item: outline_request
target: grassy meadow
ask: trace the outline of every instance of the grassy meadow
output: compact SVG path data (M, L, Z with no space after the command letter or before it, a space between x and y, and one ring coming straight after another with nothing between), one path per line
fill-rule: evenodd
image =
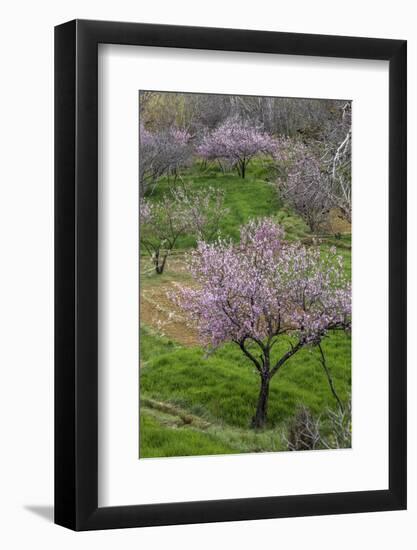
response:
M271 381L267 426L262 430L251 430L250 421L255 409L259 390L259 378L252 362L247 359L236 344L228 343L209 354L200 344L196 332L188 326L182 313L166 296L176 283L192 284L185 260L186 252L195 245L195 238L185 234L179 240L162 274L156 274L148 255L141 249L140 360L140 458L227 454L286 450L285 434L298 406L304 403L317 418L328 409L335 409L337 404L330 390L317 348L304 348L290 359ZM181 173L181 178L196 189L210 186L223 189L228 212L220 225L221 235L239 241L239 226L253 218L272 217L286 229L286 239L310 242L313 237L303 220L282 204L271 182L274 176L268 159L258 158L251 161L244 181L235 171L224 173L215 162L205 166L198 162ZM349 400L351 388L351 337L342 332L334 332L324 339L322 344L338 395L344 403ZM333 245L342 256L348 273L351 267L350 227L331 211L325 233L321 238L323 254ZM157 202L174 181L163 176L150 198ZM283 339L272 351L277 357L288 348L288 340ZM324 421L323 430L329 429Z

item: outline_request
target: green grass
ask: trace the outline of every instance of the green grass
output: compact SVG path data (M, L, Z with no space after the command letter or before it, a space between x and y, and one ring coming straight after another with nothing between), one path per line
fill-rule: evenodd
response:
M140 372L141 395L175 404L210 422L245 429L249 427L256 405L259 388L259 378L251 363L234 343L225 345L214 353L207 357L202 349L177 346L165 352L156 351L169 344L164 339L160 342L158 337L143 329L141 337L142 357L146 365ZM319 414L327 407L335 407L335 401L329 389L322 366L319 361L318 350L304 349L291 358L271 381L268 420L269 427L273 428L287 421L294 413L298 404L303 403L310 407L313 413ZM350 389L350 338L344 334L334 333L327 338L323 345L338 393L343 400L347 400ZM276 346L275 357L284 352L288 345L284 343Z
M285 450L285 445L282 440L282 432L277 429L268 429L257 431L204 422L199 419L198 423L192 423L188 424L182 420L183 416L175 413L168 414L141 404L141 426L140 457L144 458L158 456L183 456L192 454L232 454L251 452L257 452L280 451ZM210 446L210 451L206 453L201 448L200 443ZM141 400L147 402L146 398ZM189 417L187 412L185 418Z
M285 231L285 239L291 241L299 240L308 235L309 231L308 227L302 219L302 218L296 215L292 212L288 208L282 207L272 217L275 221L277 223L283 227Z
M183 428L173 429L162 425L148 414L142 413L140 419L140 458L183 456L205 455L226 454L235 453L237 450L219 441L210 434L198 431L188 428Z
M281 206L274 186L258 176L263 170L254 163L253 167L250 165L247 175L244 179L240 178L236 172L223 173L218 169L209 169L205 171L200 170L196 167L187 171L182 177L185 182L189 184L195 189L199 189L210 186L216 189L219 188L225 191L225 205L229 211L220 224L221 233L223 237L229 237L237 242L239 238L239 227L250 219L265 216L271 216L277 213ZM162 194L167 192L173 181L162 177L151 200L157 200ZM177 248L182 249L191 247L195 245L195 238L187 234L178 240Z
M179 347L171 340L159 336L149 327L141 326L140 331L140 355L143 366L152 358L170 353Z

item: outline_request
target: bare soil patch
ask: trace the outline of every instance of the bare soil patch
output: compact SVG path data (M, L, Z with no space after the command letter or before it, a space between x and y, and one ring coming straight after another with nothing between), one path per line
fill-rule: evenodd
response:
M186 346L194 346L199 345L198 335L195 329L187 325L187 321L180 308L169 298L169 294L177 289L178 285L191 284L191 280L188 280L187 274L187 270L183 255L179 255L169 258L166 272L162 275L156 275L151 272L149 276L149 263L142 266L143 272L147 274L141 276L141 288L140 311L141 322L147 325L160 334Z
M345 219L343 217L340 210L336 208L330 210L329 214L328 223L328 228L329 232L336 234L337 233L351 233L351 224Z

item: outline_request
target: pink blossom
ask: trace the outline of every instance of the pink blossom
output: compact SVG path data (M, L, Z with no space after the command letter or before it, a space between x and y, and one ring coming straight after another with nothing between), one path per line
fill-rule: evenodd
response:
M139 211L140 219L140 243L150 256L155 267L156 273L161 274L164 270L167 259L177 244L179 238L185 234L189 234L201 239L211 240L219 234L220 221L228 210L223 206L224 194L222 190L209 187L199 190L195 190L184 182L181 186L173 187L157 201L145 198L141 198Z
M218 159L225 159L235 165L243 179L248 164L253 157L258 154L273 154L277 146L277 142L268 134L254 127L232 120L228 120L205 137L197 149L197 153L207 160Z
M205 344L215 347L227 341L241 342L247 339L263 342L272 341L285 334L295 336L303 345L319 342L331 329L350 328L350 285L344 273L341 258L334 255L323 255L318 248L286 243L283 239L283 230L268 219L250 222L241 229L241 241L238 245L219 239L214 243L199 242L197 250L191 253L189 258L191 273L198 284L197 288L181 287L174 298L188 315L190 321L197 326L202 340Z
M140 153L139 166L141 190L142 197L149 190L153 191L159 178L165 174L176 174L180 168L186 165L190 160L192 155L193 149L191 145L191 136L187 130L174 127L156 132L151 132L142 125L140 127Z

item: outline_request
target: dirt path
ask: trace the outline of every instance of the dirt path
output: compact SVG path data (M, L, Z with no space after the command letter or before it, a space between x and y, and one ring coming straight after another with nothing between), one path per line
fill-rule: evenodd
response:
M141 275L141 290L140 313L141 322L151 327L157 332L185 346L194 346L199 344L197 332L191 327L187 326L186 320L180 308L174 304L168 296L170 292L173 292L179 284L188 284L192 281L187 280L187 272L183 256L179 255L168 260L166 272L162 276L154 274L149 268L148 264L143 265L141 271L147 275Z

